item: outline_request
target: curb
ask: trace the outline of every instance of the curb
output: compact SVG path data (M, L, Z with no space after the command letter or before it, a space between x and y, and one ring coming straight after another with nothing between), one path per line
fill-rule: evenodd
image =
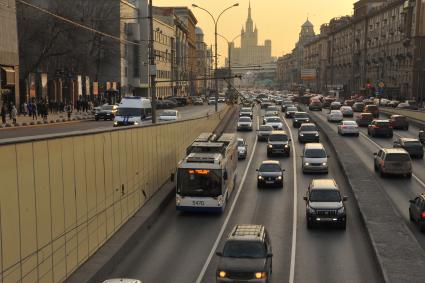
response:
M423 270L425 270L425 253L400 215L394 208L391 201L369 171L363 168L354 153L345 151L347 147L345 141L339 139L338 134L329 131L329 126L317 122L316 114L310 115L335 152L338 164L342 169L344 175L356 199L362 219L364 223L378 263L382 276L386 282L423 282ZM347 155L344 159L342 155Z
M61 118L48 120L47 123L45 121L41 120L26 122L19 123L19 122L14 126L13 127L11 123L6 123L4 127L1 123L0 126L0 131L4 130L8 130L20 128L28 128L44 126L51 125L65 124L81 122L89 121L93 119L93 117L84 117L79 119L75 119L75 117L70 120L66 118Z

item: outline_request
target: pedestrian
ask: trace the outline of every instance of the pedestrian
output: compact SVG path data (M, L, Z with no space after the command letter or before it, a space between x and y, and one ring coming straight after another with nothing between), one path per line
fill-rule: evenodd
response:
M17 120L16 122L17 116L17 112L18 112L14 104L12 107L11 114L11 116L13 120L13 124L16 124Z
M3 103L1 110L2 124L6 124L7 109L5 104Z
M8 110L9 114L9 118L11 121L12 117L12 110L13 106L12 108L13 104L14 103L10 102L9 105L8 109L9 108Z
M28 106L26 102L24 102L23 107L24 116L26 116L28 112Z
M35 120L33 119L37 120L37 111L38 113L37 105L36 103L32 103L32 119Z

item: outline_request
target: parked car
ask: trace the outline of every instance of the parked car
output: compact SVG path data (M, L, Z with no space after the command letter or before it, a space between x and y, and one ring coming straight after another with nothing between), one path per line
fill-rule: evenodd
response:
M286 108L285 117L288 118L293 118L294 114L298 111L298 108L294 106L291 106Z
M393 129L390 124L389 120L373 120L371 124L368 125L368 135L373 137L384 136L391 138L393 137Z
M363 102L357 102L353 104L352 108L354 112L363 112L365 105Z
M404 149L408 152L410 156L414 158L418 158L422 159L424 155L424 149L422 144L418 139L408 138L399 137L394 143L393 147L396 148L402 148Z
M356 121L359 127L367 127L373 120L374 119L372 114L370 113L361 113L361 114L357 116Z
M414 199L409 201L410 202L409 211L409 216L410 220L418 225L421 232L425 232L425 194L423 193L419 195Z
M391 115L390 118L390 123L394 130L395 129L399 129L408 130L409 127L409 123L408 118L402 115Z
M342 121L338 126L338 134L342 135L342 136L346 135L350 135L359 136L359 128L356 122L354 121Z
M340 110L342 113L344 117L353 117L354 113L353 115L353 110L351 106L342 106L340 109Z
M211 105L215 105L216 104L215 99L214 97L210 97L209 99L208 97L208 103L206 104Z
M252 131L253 127L252 119L249 117L240 117L237 123L237 130L240 131L245 130Z
M193 101L193 105L203 105L204 103L203 99L201 98L195 98Z
M283 187L284 182L283 179L283 172L286 171L282 169L280 165L279 161L269 160L267 160L262 162L261 166L257 170L257 187L260 188L266 186L272 186Z
M273 130L273 127L269 125L261 125L257 133L258 139L260 141L267 141L269 137Z
M98 113L95 114L95 119L96 121L101 120L114 120L118 107L117 105L103 105Z
M224 245L223 250L216 253L219 258L216 271L216 283L239 282L253 282L264 283L269 282L272 272L272 246L270 236L264 226L251 224L239 224L234 227L226 239Z
M377 105L373 104L368 104L370 105L366 105L363 111L367 113L371 113L372 114L374 118L378 118L379 116L379 109Z
M294 128L298 128L300 127L302 123L308 123L310 122L310 118L308 114L305 112L296 112L294 113L293 122L293 126Z
M327 116L327 121L330 122L341 122L343 119L343 115L341 111L339 110L331 110L329 114Z
M290 148L289 141L290 143L291 139L289 139L288 134L284 131L273 131L269 136L268 140L267 149L267 157L269 157L273 155L285 155L289 157L290 155Z
M340 228L345 230L347 221L346 210L344 203L348 198L346 196L342 196L338 187L334 179L313 179L308 188L304 199L306 202L306 210L307 228L310 229L314 227L314 225L321 224L332 224L336 225Z
M238 145L237 143L238 155L238 159L246 159L247 156L248 146L243 138L239 138L237 139Z
M405 176L409 178L412 176L412 164L411 159L409 154L406 150L399 148L382 148L376 153L374 153L374 168L376 172L379 172L382 177L383 177L389 174L394 175Z
M159 116L159 120L166 121L176 121L180 119L180 113L176 110L166 110L162 112L161 112Z
M313 142L319 142L320 139L318 130L315 124L311 123L303 123L298 130L298 140L300 143Z
M328 156L324 147L321 143L307 143L304 148L302 159L302 169L303 173L313 172L318 173L328 173Z

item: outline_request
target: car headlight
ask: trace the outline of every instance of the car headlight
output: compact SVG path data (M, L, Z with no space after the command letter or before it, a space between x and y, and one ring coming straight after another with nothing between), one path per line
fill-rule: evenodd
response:
M290 146L287 144L285 144L284 147L287 148Z
M323 164L322 162L322 166L327 166L327 162L324 162Z
M138 122L134 122L134 125L139 125L139 123Z
M263 176L259 175L258 178L259 180L263 180Z
M255 278L258 279L262 279L266 278L266 273L264 272L256 272L255 274Z
M303 137L305 135L301 133L300 132L300 136Z
M319 133L316 133L315 136L319 136Z
M119 124L118 123L117 121L114 121L114 124L115 126Z
M282 176L278 176L277 179L278 180L282 180Z
M307 162L304 163L305 166L309 166L311 164Z
M219 271L218 273L218 277L223 278L227 277L226 276L226 272L224 271Z
M344 214L345 212L345 207L344 206L342 207L337 210L337 214Z
M182 199L181 197L177 195L176 198L176 204L178 207L181 203Z
M274 145L270 144L269 143L268 148L273 148L273 146Z

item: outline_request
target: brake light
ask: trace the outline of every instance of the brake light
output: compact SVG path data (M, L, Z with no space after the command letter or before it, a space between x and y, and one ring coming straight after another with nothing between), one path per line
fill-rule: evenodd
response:
M422 212L421 217L424 218L425 218L425 212Z
M377 125L372 125L372 128L376 129L380 127Z

